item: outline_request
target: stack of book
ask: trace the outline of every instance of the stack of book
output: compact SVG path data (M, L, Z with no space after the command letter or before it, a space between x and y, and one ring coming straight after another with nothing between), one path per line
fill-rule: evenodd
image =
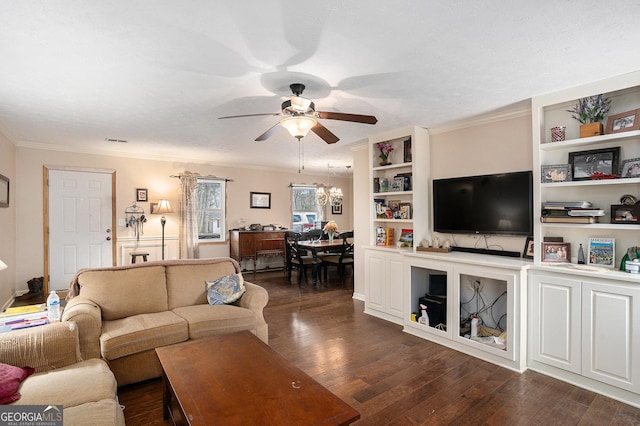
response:
M32 305L8 308L1 313L0 314L0 332L4 332L47 324L48 322L46 308L44 304L40 304L38 305Z
M600 217L605 215L604 210L593 207L591 202L586 201L568 202L557 202L551 201L543 203L541 215L541 222L546 223L572 223L585 224L598 223Z

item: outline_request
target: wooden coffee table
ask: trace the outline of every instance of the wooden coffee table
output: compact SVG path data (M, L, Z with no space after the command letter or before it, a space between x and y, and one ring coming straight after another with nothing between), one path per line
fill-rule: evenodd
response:
M195 340L155 349L163 368L163 415L165 420L171 417L174 424L205 425L247 425L251 424L272 425L346 425L360 419L359 413L339 398L292 364L248 331Z

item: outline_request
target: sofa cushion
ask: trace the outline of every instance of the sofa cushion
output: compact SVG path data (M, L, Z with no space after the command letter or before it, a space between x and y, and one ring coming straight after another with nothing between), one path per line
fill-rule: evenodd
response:
M179 307L203 304L207 304L206 292L204 286L204 282L208 280L214 280L219 278L237 273L235 265L229 260L223 260L213 263L207 263L201 264L191 263L180 265L166 265L166 274L169 311Z
M125 425L124 413L122 408L115 399L105 399L97 402L90 402L73 407L65 408L63 414L64 426L70 426L103 425L116 426Z
M20 399L20 394L18 390L22 381L24 380L34 372L34 369L30 367L18 367L6 364L0 363L0 404L6 404Z
M115 320L139 314L160 312L168 310L165 270L163 265L145 267L104 270L88 270L78 276L78 282L81 287L80 294L96 303L101 307L102 319L108 321Z
M235 274L233 275L225 276L212 281L205 281L205 285L208 303L211 305L230 304L238 300L246 291L243 278L241 274Z
M256 327L257 321L253 311L233 305L211 305L206 304L202 305L188 306L174 309L173 312L188 321L189 338L194 339L239 331L248 330L253 331Z
M24 381L20 389L22 396L14 405L61 405L65 408L82 404L86 402L99 401L105 399L113 399L117 391L117 384L114 376L106 363L99 359L92 359L46 372L34 374Z
M102 357L107 360L111 360L155 348L188 340L188 329L186 321L181 317L170 311L156 313L136 315L112 321L104 321L100 340Z

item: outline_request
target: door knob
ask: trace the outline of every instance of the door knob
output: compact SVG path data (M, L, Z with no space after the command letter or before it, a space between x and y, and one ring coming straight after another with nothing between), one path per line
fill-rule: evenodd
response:
M109 233L111 232L111 229L106 229L106 232Z
M106 238L107 241L110 241L111 239L110 235L109 237L108 235Z

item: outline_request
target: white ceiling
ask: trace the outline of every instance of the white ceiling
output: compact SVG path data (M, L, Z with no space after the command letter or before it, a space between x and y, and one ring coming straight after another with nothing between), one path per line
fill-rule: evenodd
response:
M337 166L350 164L350 148L370 135L409 125L431 127L508 107L536 95L640 69L640 2L579 0L447 1L330 0L326 1L102 0L0 1L0 129L18 145L87 152L118 153L139 156L298 169L298 142L283 129L263 143L254 139L280 120L272 116L217 120L219 116L278 112L284 97L290 96L289 83L306 83L305 96L314 100L318 110L375 115L379 121L375 126L322 119L322 123L342 140L329 146L312 133L303 140L306 171L325 170L328 163ZM128 143L106 142L105 138L122 139Z

